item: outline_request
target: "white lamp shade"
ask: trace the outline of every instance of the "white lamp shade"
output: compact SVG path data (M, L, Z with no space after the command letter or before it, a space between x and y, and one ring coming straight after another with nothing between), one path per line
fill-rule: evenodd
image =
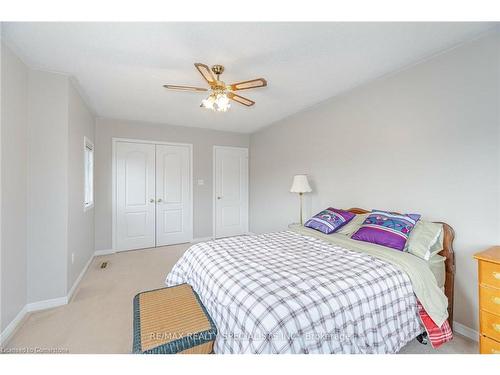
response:
M290 192L297 193L302 193L311 192L312 190L310 186L306 175L295 175L293 179L293 181L292 185L290 189Z

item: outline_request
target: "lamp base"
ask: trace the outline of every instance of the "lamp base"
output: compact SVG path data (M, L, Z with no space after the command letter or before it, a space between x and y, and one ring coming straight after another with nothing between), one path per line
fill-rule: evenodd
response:
M303 201L302 199L303 193L299 193L300 201L300 224L303 225Z

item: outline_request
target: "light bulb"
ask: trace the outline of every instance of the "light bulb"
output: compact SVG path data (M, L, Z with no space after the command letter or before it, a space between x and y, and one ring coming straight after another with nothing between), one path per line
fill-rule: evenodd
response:
M225 92L221 92L215 93L210 94L207 98L202 100L201 106L208 109L219 112L226 112L230 107L230 101Z
M214 96L211 94L205 99L203 99L201 105L205 108L214 110L214 106L215 100Z
M225 93L223 94L218 94L215 101L214 105L214 109L220 112L226 112L230 107L230 103L228 98L226 94Z

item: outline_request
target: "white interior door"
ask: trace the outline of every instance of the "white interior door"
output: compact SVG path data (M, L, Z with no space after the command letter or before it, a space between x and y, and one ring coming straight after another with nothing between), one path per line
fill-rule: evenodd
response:
M153 247L155 246L155 145L123 142L116 142L116 157L116 250L126 250Z
M216 146L214 150L215 166L215 238L232 236L244 234L248 232L248 149L240 148L222 147Z
M191 151L189 146L185 145L156 145L156 198L157 202L156 211L156 242L157 246L161 246L192 241L192 235L191 164Z

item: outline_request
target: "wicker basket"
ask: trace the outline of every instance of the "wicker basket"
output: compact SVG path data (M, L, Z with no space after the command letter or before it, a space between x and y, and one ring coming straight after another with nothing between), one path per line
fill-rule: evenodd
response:
M213 343L217 334L217 330L213 322L199 298L190 285L182 284L176 286L143 292L138 294L134 297L134 333L133 352L149 354L173 354L177 353L190 354L207 354L213 352Z

